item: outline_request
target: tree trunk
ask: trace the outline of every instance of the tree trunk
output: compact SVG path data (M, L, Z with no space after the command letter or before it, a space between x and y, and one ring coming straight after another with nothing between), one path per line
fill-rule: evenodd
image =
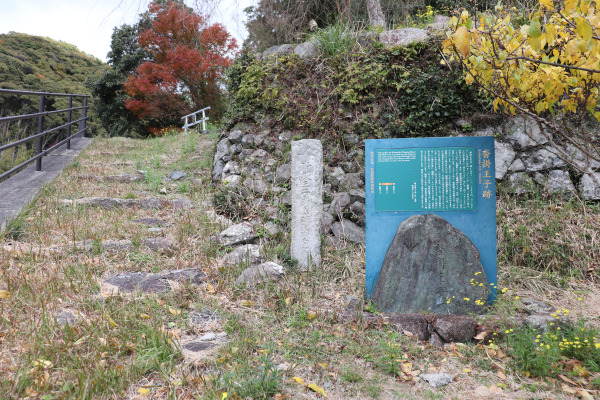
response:
M382 11L380 0L366 0L367 8L369 19L370 25L374 27L378 27L380 26L385 28L386 24L384 15Z

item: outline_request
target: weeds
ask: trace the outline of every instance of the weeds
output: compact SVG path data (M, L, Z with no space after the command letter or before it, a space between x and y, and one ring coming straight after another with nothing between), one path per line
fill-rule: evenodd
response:
M337 56L341 54L345 54L351 52L356 42L356 34L348 24L341 22L337 22L337 23L326 28L320 30L310 36L309 40L315 42L324 56L328 57Z

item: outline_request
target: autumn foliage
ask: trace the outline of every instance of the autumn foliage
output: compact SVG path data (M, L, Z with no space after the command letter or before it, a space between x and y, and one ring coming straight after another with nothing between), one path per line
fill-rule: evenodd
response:
M550 151L582 172L591 173L590 160L600 161L600 150L599 139L589 132L586 125L591 116L600 122L600 21L599 2L592 0L539 0L536 9L523 21L521 12L503 8L500 2L494 12L488 12L473 20L467 11L450 21L454 29L444 43L445 51L453 59L458 60L465 66L467 83L475 83L494 97L494 107L510 114L524 114L536 121L542 133L550 144Z
M151 3L148 8L153 18L151 28L141 31L139 35L139 45L149 53L151 59L142 63L124 84L125 92L130 98L125 101L126 108L141 118L174 119L193 111L213 104L219 93L219 82L225 70L232 62L231 56L237 47L236 42L220 23L209 25L207 19L186 6L170 1L165 4Z

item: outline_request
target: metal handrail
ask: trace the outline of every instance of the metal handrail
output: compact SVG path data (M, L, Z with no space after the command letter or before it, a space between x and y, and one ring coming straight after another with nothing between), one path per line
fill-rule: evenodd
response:
M38 113L21 115L5 117L0 117L0 122L8 122L18 120L29 119L41 116L46 116L75 110L84 109L83 105L82 107L77 107L65 109L60 110L48 111L42 113Z
M5 145L0 146L0 152L1 152L32 140L37 139L36 155L5 172L0 175L0 181L6 178L20 170L34 161L36 161L36 171L41 171L42 167L42 157L48 154L65 143L68 150L71 146L71 139L81 134L83 138L88 127L86 126L89 95L83 94L71 94L27 91L4 89L0 89L0 94L29 95L35 95L40 96L39 109L38 113L4 117L0 118L0 123L26 119L38 118L38 133ZM45 99L50 96L69 97L69 104L67 109L49 111L45 111ZM65 128L67 129L67 137L58 143L47 149L43 149L43 137L52 132L59 130ZM44 117L50 115L60 113L67 113L67 123L50 129L44 130ZM72 107L73 98L83 98L83 105L79 107ZM72 121L72 111L81 110L81 117ZM77 133L71 134L71 125L79 123Z
M181 119L185 119L185 122L183 127L185 131L186 134L188 130L188 127L191 127L196 125L201 122L202 122L203 126L203 130L206 130L206 126L205 121L209 120L209 119L205 114L205 110L208 110L212 108L210 106L202 109L189 114L181 118ZM202 119L198 120L197 119L197 114L200 114L198 113L202 113ZM193 116L193 121L189 123L188 122L188 117L190 117Z

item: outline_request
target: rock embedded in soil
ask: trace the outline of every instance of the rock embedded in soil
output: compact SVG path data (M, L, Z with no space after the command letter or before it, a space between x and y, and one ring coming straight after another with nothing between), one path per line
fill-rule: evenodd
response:
M56 321L59 326L72 325L77 321L77 316L71 311L67 310L59 313L55 316Z
M185 284L186 283L199 285L207 279L207 275L199 268L188 268L184 269L173 270L169 271L160 275L164 279L169 280Z
M144 293L161 293L170 291L171 287L168 281L193 284L197 285L205 281L208 277L199 269L193 267L188 269L173 270L160 274L153 274L141 272L128 272L112 276L104 280L105 283L115 286L120 292L129 293L138 290Z
M119 175L113 175L104 177L105 180L109 181L113 181L123 183L131 183L139 181L145 179L145 175L141 174L123 174Z
M568 198L572 196L576 191L575 187L570 178L568 171L560 170L551 170L548 174L548 176L538 173L535 174L535 179L539 184L544 185L544 187L548 192L558 194L562 194L564 198Z
M344 219L340 222L332 223L332 230L334 234L338 239L347 240L351 242L364 245L365 243L365 230L357 225L348 219Z
M158 237L154 238L148 238L142 239L142 245L154 251L172 251L174 246L173 242L170 239L162 237Z
M254 233L251 225L243 223L228 227L218 235L218 243L223 246L233 246L239 244L245 244L253 240L257 237Z
M582 197L586 200L600 200L600 184L596 183L597 180L600 183L600 173L594 173L593 176L595 177L596 181L592 178L592 175L588 174L584 174L581 180L580 186L580 190L582 194Z
M390 313L404 313L425 312L441 314L481 314L486 310L489 287L480 259L479 251L466 235L439 216L431 214L411 216L401 223L387 251L372 297L380 310Z
M286 183L290 180L291 176L291 166L290 162L285 164L281 165L277 168L275 176L275 183L277 184L281 184Z
M294 48L294 52L301 60L305 60L309 59L314 58L319 55L319 50L316 44L310 41L308 41L298 45Z
M143 272L130 272L112 276L103 281L104 282L117 287L121 292L131 292L137 289L141 288L142 283L151 275Z
M187 176L187 174L185 172L181 171L174 171L169 174L169 179L176 181L185 179Z
M456 342L461 343L465 343L470 342L477 332L477 325L472 317L460 315L437 315L434 321L433 330L442 338L443 342L450 343Z
M195 342L190 342L183 345L183 349L193 352L200 352L212 349L213 348L218 345L213 343L202 341L193 341Z
M139 201L139 204L141 208L146 209L158 209L163 207L163 200L159 198L144 198Z
M555 153L555 151L552 147L548 147L537 150L533 152L527 156L521 157L528 172L535 172L552 168L557 168L562 167L566 165L564 161L559 158Z
M451 375L443 373L436 373L432 374L422 374L418 376L427 382L430 386L434 388L438 388L449 384L453 382L453 378Z
M406 46L412 43L419 42L427 40L428 36L427 31L422 29L416 28L404 28L395 30L385 31L379 35L379 41L386 47L395 47Z
M176 198L168 200L167 199L167 204L172 208L181 210L185 209L189 209L193 207L193 203L190 199L183 197L179 197L181 198Z
M231 252L227 254L223 257L222 262L226 265L233 265L237 264L241 262L245 262L249 261L251 265L262 262L262 258L260 255L259 246L254 244L248 244L235 247Z
M535 191L536 184L531 177L527 173L523 172L517 172L510 175L508 181L507 188L507 192L517 194L531 193Z
M495 179L502 180L506 174L510 166L515 158L516 154L512 147L509 143L503 143L496 140L495 143Z
M266 262L259 265L246 268L236 280L236 285L247 284L245 285L252 286L260 282L273 281L279 281L285 274L283 267L273 262Z
M168 223L163 220L157 218L149 217L144 217L140 218L137 218L132 221L143 225L155 227L168 225L166 224Z

